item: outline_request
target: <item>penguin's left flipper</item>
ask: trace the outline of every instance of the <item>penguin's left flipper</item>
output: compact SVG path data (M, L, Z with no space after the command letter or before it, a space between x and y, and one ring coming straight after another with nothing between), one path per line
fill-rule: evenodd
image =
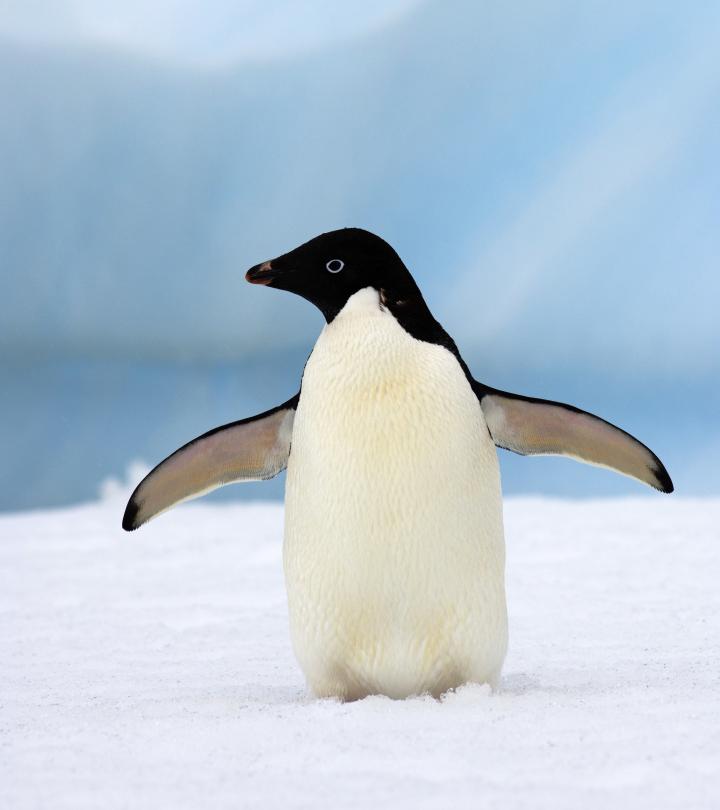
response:
M154 468L139 484L128 501L121 526L127 531L133 531L152 518L181 502L205 494L226 484L244 481L263 480L272 478L286 467L289 454L295 413L299 399L299 393L286 403L256 416L228 424L205 433L179 449Z
M659 458L647 447L628 433L601 418L566 404L539 399L524 397L490 388L476 382L475 387L489 431L495 444L499 447L524 455L563 455L591 464L608 468L636 479L662 492L669 493L674 489L670 476Z

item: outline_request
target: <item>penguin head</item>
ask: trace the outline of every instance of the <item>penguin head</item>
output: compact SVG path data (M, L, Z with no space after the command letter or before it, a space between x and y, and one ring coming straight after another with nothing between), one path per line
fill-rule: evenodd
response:
M400 301L421 297L413 278L396 252L387 242L373 233L357 228L345 228L320 235L281 256L253 267L246 274L247 281L289 291L299 295L317 306L330 323L351 296L362 289L370 287L376 289L384 300Z

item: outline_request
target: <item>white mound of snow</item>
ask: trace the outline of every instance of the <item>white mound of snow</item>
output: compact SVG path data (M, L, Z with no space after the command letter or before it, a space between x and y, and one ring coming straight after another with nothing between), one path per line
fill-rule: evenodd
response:
M404 808L705 808L720 807L720 500L685 500L675 497L577 502L516 498L506 501L510 649L500 690L470 685L437 701L427 697L395 702L378 696L348 705L309 697L290 649L281 563L282 507L272 504L183 506L129 536L120 530L124 491L108 486L103 502L71 509L4 515L0 526L0 808L260 808L381 807Z

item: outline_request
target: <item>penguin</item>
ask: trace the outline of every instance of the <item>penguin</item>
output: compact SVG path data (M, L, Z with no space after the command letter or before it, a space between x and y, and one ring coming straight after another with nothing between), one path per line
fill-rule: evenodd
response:
M496 447L524 455L562 455L624 473L666 494L673 491L671 479L658 457L636 438L599 417L567 404L502 391L475 380L452 338L434 318L412 276L396 251L379 236L356 227L324 233L283 255L247 270L246 281L297 294L317 306L327 321L305 365L299 393L269 411L216 428L186 444L154 468L133 491L123 518L123 528L130 532L176 504L230 483L271 478L287 467L283 556L292 645L309 687L317 697L356 700L375 693L397 698L428 693L436 697L467 682L498 685L508 641L501 481Z

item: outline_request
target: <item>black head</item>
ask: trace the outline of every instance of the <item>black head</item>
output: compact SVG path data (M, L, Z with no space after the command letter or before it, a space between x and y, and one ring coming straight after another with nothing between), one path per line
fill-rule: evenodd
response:
M330 323L351 296L361 289L371 287L381 292L382 300L392 304L424 306L420 293L411 275L394 249L381 238L365 230L354 228L345 228L320 235L284 255L251 268L246 275L247 281L293 292L316 305Z

